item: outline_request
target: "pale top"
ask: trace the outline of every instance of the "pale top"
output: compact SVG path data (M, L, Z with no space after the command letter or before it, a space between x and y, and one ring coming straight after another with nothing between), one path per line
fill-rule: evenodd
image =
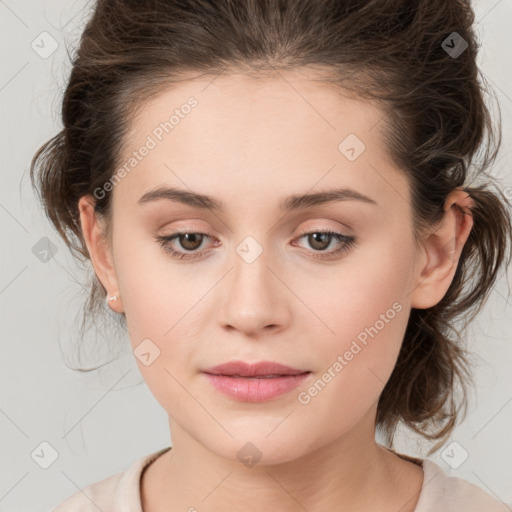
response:
M418 459L394 452L404 459L416 463L423 468L424 478L418 502L414 512L510 512L510 508L502 502L496 499L479 487L469 481L456 477L447 475L442 468L429 459ZM160 455L168 451L172 447L167 447L142 457L134 462L125 470L90 485L70 496L49 512L97 512L101 510L107 512L143 512L141 503L140 488L141 477L144 469Z

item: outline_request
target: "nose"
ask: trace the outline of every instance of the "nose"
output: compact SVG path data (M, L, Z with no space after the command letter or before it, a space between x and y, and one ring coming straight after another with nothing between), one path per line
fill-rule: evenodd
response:
M247 336L256 337L263 335L268 331L277 332L287 327L290 318L289 301L292 294L283 282L283 277L270 266L264 250L254 261L248 262L237 254L233 259L233 268L225 278L222 290L218 312L218 322L225 329L239 331Z

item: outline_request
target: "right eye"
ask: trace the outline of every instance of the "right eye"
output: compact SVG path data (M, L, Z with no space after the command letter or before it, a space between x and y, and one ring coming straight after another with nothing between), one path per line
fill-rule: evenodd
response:
M171 235L162 236L162 235L157 236L156 239L164 249L168 253L175 259L196 259L202 256L207 251L197 251L205 237L210 238L212 236L206 233L192 232L188 232L177 232ZM175 240L179 240L180 245L187 251L191 251L191 254L174 249L173 244Z

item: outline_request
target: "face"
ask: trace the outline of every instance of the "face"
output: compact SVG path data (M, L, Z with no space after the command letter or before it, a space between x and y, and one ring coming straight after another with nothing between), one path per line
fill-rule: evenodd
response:
M128 164L113 188L112 270L103 281L106 289L119 295L137 362L148 387L169 415L173 444L186 435L218 455L235 460L240 449L250 442L260 451L261 463L292 460L355 432L371 433L378 399L394 367L408 320L420 260L413 242L409 184L405 176L392 164L379 132L384 113L367 102L343 97L302 70L262 80L231 74L182 82L152 98L132 121L119 167ZM256 401L235 398L218 390L203 371L221 363L241 360L249 363L271 361L308 372L292 390ZM149 192L168 187L209 197L220 209L205 208L199 200L180 201L177 194L140 201ZM296 200L292 197L343 189L353 191L328 201Z

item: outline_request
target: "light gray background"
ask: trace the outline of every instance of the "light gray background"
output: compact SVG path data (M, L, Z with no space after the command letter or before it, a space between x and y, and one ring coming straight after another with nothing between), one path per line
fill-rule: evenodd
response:
M76 42L87 14L85 2L0 0L1 54L0 96L1 114L1 159L0 220L2 228L0 294L2 319L1 328L1 407L0 411L2 476L0 480L0 511L45 511L85 486L125 469L136 459L171 444L166 415L147 388L128 348L118 362L105 366L101 371L81 374L67 368L78 340L77 317L85 296L83 286L86 274L77 266L63 243L45 219L30 186L28 171L30 160L38 147L60 129L59 114L61 94L70 66L65 47ZM502 276L483 312L474 323L467 342L474 354L477 390L470 398L470 412L465 422L457 427L446 446L455 441L468 452L468 458L456 469L451 469L441 456L443 449L430 457L450 474L469 480L505 502L512 504L512 299L508 294L507 283ZM481 67L497 94L503 117L503 146L494 172L512 196L511 146L512 138L512 78L511 53L512 0L479 0L474 5L478 19L477 29L483 45L479 58ZM396 448L412 455L425 456L425 445L410 433L402 430ZM56 255L45 264L31 251L44 236L57 246ZM40 452L42 442L48 442L59 455L47 469L41 468L34 453ZM110 341L91 332L86 340L93 356L99 345L107 347L97 362L108 360ZM46 37L45 50L51 49L49 36L40 36L45 30L58 44L58 49L45 59L30 46Z

